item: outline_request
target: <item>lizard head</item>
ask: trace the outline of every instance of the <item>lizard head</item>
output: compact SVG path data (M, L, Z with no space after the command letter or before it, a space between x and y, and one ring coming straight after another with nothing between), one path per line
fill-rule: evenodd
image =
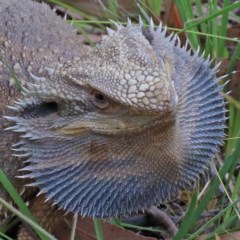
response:
M26 88L24 98L16 103L15 108L20 112L18 117L9 117L17 123L12 129L23 134L17 149L26 160L27 166L22 170L31 172L21 177L35 179L31 186L38 186L41 192L64 209L86 215L101 217L121 216L157 204L175 194L181 189L191 186L204 170L216 151L223 135L224 123L224 103L214 74L216 69L211 70L209 61L205 61L195 53L187 52L186 48L181 46L176 36L166 37L166 29L160 27L155 31L152 23L149 30L144 29L141 20L139 26L134 26L129 22L127 27L116 24L117 30L108 29L108 34L97 46L78 58L47 69L48 75L44 76L31 75L34 82Z

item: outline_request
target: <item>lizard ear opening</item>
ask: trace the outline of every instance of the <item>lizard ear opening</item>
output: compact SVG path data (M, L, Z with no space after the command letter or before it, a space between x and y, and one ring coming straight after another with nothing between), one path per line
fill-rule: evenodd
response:
M39 105L34 106L30 108L29 109L24 111L23 115L26 117L35 118L41 117L45 117L46 116L57 112L58 110L58 104L55 102L44 102Z

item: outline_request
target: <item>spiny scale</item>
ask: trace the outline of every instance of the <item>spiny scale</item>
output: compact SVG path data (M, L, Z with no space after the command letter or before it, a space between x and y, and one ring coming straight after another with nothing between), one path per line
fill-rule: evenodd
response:
M178 99L176 106L175 118L172 125L160 129L156 128L137 136L129 136L119 139L98 134L70 137L66 140L56 134L54 138L35 135L35 133L26 132L21 143L25 150L27 156L31 156L25 161L31 165L23 168L31 172L21 177L32 178L35 182L30 186L38 186L41 193L45 193L47 197L67 211L76 212L83 216L102 217L120 216L132 213L166 200L183 188L191 187L208 166L222 141L225 125L225 114L224 101L221 92L222 88L218 84L215 74L218 68L210 69L210 60L203 61L203 55L198 58L198 51L192 54L191 50L187 51L188 43L180 48L180 42L177 35L166 36L167 27L162 28L162 24L155 30L151 19L149 32L152 38L150 44L155 48L160 59L168 58L171 65L171 79L174 83L175 89ZM117 30L107 29L108 37L118 37L118 33L125 28L120 24L113 22ZM129 19L126 29L137 31L143 34L143 23L140 17L138 26L133 26ZM26 123L19 118L9 117L10 121L15 121L19 127L19 131L23 130ZM93 143L93 138L98 150L94 155L88 150ZM37 76L31 75L35 82L48 81ZM38 86L30 85L31 91L37 90ZM48 69L49 74L53 73L54 69ZM164 153L165 148L169 149L169 153ZM171 162L171 157L178 162ZM18 102L16 108L22 105ZM158 148L163 142L162 148Z

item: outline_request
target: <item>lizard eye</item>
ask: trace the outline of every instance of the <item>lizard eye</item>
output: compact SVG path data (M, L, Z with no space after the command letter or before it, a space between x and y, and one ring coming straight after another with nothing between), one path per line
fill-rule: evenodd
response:
M96 91L94 91L93 94L93 103L98 107L102 109L104 109L108 108L110 104L106 96L100 92Z

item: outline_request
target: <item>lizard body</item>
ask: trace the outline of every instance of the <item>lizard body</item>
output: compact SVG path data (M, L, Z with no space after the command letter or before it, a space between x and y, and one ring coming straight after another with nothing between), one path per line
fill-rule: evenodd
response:
M180 190L192 186L199 176L206 169L221 143L224 134L225 114L224 101L215 74L217 68L211 69L209 61L181 46L177 36L166 36L166 28L158 27L155 31L152 22L149 30L145 29L140 21L139 26L133 26L129 21L126 27L116 24L116 30L108 29L108 35L95 47L91 49L84 47L79 41L73 30L51 12L46 5L24 0L26 8L14 0L8 1L0 0L1 21L0 26L0 42L2 58L0 68L1 116L8 115L7 119L1 118L1 137L3 143L0 149L3 153L1 161L1 165L19 189L23 186L22 182L15 181L14 176L20 167L24 173L20 179L31 179L30 185L36 187L50 199L65 210L95 217L109 217L125 215L156 204L169 198ZM23 96L13 83L12 76L6 63L7 61L25 87ZM19 159L11 155L10 147L17 139L21 134L21 141L15 146ZM13 122L9 129L14 132L2 131L8 126ZM9 170L9 164L14 165L14 169ZM18 4L18 10L12 4ZM11 109L7 109L6 105L11 105Z
M26 83L32 82L30 73L37 74L39 73L46 74L44 66L55 62L60 64L67 59L72 59L82 52L86 51L86 49L79 40L74 30L66 24L45 4L41 4L30 1L8 1L0 0L0 14L1 18L0 25L0 99L0 136L1 141L0 148L0 166L5 172L11 180L18 191L21 192L25 191L24 185L28 182L24 180L15 177L19 175L19 171L23 166L23 162L14 156L11 145L19 141L19 134L3 130L12 125L7 119L3 118L4 115L11 115L13 111L7 107L13 105L15 100L23 97L20 91L19 86L16 82L15 77L21 82L22 86L26 86ZM0 196L9 200L8 195L2 187L0 189ZM6 214L2 210L0 218L4 219ZM32 191L26 191L26 195L32 195Z

